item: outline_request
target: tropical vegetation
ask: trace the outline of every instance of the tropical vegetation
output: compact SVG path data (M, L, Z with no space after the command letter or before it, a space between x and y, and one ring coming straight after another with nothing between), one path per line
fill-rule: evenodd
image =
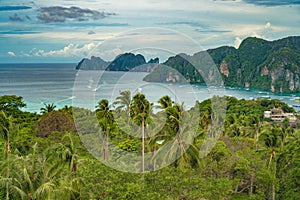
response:
M81 108L66 107L58 109L52 104L47 104L40 114L22 111L25 106L22 97L6 95L0 97L0 146L2 150L0 154L0 199L129 199L284 199L300 199L300 130L289 126L288 122L278 124L264 118L263 112L272 108L280 108L287 112L295 112L295 110L279 100L273 99L239 100L233 97L214 97L198 103L190 109L186 109L183 104L176 103L168 96L162 96L158 102L149 102L144 94L132 94L128 91L122 91L114 103L104 99L100 100L94 111ZM199 152L207 140L211 138L215 116L213 109L213 103L217 98L226 102L226 114L222 128L213 147L205 156L200 156ZM129 173L126 164L123 171L119 171L109 166L109 162L123 159L124 152L136 153L142 160L126 159L138 166L137 173ZM91 147L84 146L84 140L92 136L97 128L101 140L91 140L95 147L99 146L99 157L95 156ZM96 116L97 126L93 124L91 118L84 120L84 116ZM164 166L163 161L171 158L176 158L168 165ZM73 121L77 116L80 120L75 123ZM83 129L77 124L89 127Z

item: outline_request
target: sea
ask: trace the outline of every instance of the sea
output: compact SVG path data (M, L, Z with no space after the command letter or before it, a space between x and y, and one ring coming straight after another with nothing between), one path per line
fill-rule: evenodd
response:
M27 64L0 64L0 96L5 95L13 95L22 96L27 106L23 109L24 111L35 112L39 113L44 104L54 104L57 109L62 108L67 105L85 108L93 110L101 99L108 99L110 103L114 102L121 91L130 90L133 95L137 93L143 93L150 102L156 105L159 98L165 95L169 95L175 103L182 103L187 109L195 105L198 100L200 102L215 95L222 96L226 95L235 97L239 99L254 99L259 98L278 99L287 103L288 105L293 106L296 111L300 111L300 94L275 94L265 91L241 88L233 87L222 87L199 85L195 84L163 83L149 83L142 80L148 74L144 72L118 72L106 71L84 70L75 70L76 64L55 63L47 64L37 64L39 63Z

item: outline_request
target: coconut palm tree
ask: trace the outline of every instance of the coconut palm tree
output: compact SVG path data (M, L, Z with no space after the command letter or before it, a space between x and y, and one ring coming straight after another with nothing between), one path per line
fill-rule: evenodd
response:
M54 110L55 110L56 106L52 103L53 104L48 104L44 103L44 107L40 109L41 113L44 114L49 113Z
M78 155L77 149L75 144L71 133L69 132L62 138L64 142L65 141L67 142L64 144L64 148L62 156L63 160L68 163L69 169L72 173L76 173L77 169Z
M186 167L199 164L199 152L198 148L194 144L194 138L196 137L198 126L198 122L197 117L195 117L194 113L189 113L184 110L182 105L175 104L175 105L166 109L167 113L167 120L166 127L156 136L158 140L163 141L161 146L157 152L156 157L162 158L164 159L159 161L167 163L174 161L175 167Z
M146 121L148 118L150 114L151 106L150 102L146 99L145 95L141 94L142 93L137 93L133 98L133 99L130 105L130 115L133 119L133 120L137 125L141 126L142 132L142 172L146 171L145 170L145 131Z
M76 145L72 135L72 133L68 132L62 138L63 143L58 143L46 150L47 160L49 163L53 163L52 167L55 172L57 170L55 169L60 169L64 167L66 163L68 167L68 172L73 173L75 174L77 170L78 158L78 153ZM60 158L59 159L59 160L56 159Z
M33 147L32 153L26 156L22 156L16 155L14 157L11 161L12 168L11 169L11 176L8 180L10 183L9 188L12 193L8 197L14 198L18 197L21 199L29 199L27 200L36 199L53 199L51 195L53 191L55 186L55 182L53 177L48 176L48 172L45 161L47 159L37 157L36 155L37 143Z
M161 97L158 101L159 105L160 104L159 108L164 109L165 109L172 106L173 102L174 103L169 96L166 95L166 96Z
M48 166L45 170L50 178L54 176L55 178L55 188L51 195L52 199L79 199L81 185L84 185L83 179L77 175L78 169L78 165L85 159L79 159L76 141L72 135L72 133L68 132L63 136L62 141L64 143L59 143L48 149L46 153L47 157L46 161ZM67 169L67 171L64 170Z
M73 107L71 106L66 105L61 109L64 113L65 112L69 114L72 115L72 111Z
M126 113L129 114L130 109L131 97L131 92L128 90L124 90L126 91L120 91L120 96L117 97L116 100L113 104L113 106L119 105L116 108L116 110L121 110L125 108Z
M199 111L198 109L192 110L189 112L185 111L183 104L174 104L168 96L164 96L158 101L160 104L160 108L163 108L166 114L166 121L165 125L161 131L153 138L151 138L151 144L157 148L160 146L154 158L157 157L165 157L166 162L174 161L175 167L184 166L186 167L195 164L199 164L199 152L198 148L194 144L194 139L196 136L199 122L197 114ZM155 144L155 141L158 141L163 144L160 145ZM164 160L160 160L159 162L164 162Z
M10 177L10 154L11 152L10 139L17 134L18 130L18 127L14 124L12 116L7 116L5 112L1 110L0 115L0 135L4 140L5 141L4 146L4 158L5 158L7 162L6 175L6 179L9 179ZM7 180L6 185L6 198L9 199L9 183Z
M10 138L17 134L18 128L15 124L14 124L12 116L7 116L5 112L3 111L1 111L0 114L0 136L5 140L4 149L5 156L6 158L11 151L10 140Z
M103 142L103 150L104 160L107 161L108 159L108 142L109 134L114 122L113 114L110 108L108 100L104 99L102 99L102 100L98 102L97 108L96 110L97 116L99 120L100 126L103 132L104 137Z
M270 153L269 154L268 169L271 170L272 174L275 180L276 174L276 160L274 163L273 160L276 159L276 154L277 150L280 146L280 138L281 126L280 128L277 124L272 127L268 125L263 126L261 132L260 136L259 136L262 141L264 142L265 146ZM275 200L275 183L273 180L272 185L272 200Z

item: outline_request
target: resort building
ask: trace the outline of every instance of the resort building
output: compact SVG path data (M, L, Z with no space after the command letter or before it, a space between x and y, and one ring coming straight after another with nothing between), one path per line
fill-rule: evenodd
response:
M276 122L282 122L286 117L289 121L290 122L296 122L297 120L296 116L292 113L284 113L282 109L278 108L274 108L269 111L265 111L264 114L264 118L269 118Z

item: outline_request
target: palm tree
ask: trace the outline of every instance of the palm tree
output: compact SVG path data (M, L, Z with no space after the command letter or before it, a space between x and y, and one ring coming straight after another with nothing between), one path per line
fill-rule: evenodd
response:
M63 140L67 141L66 142L66 144L64 144L64 148L62 156L63 160L68 163L69 167L69 171L76 173L77 169L78 154L77 149L75 144L71 133L69 131L65 136L64 134Z
M185 168L189 166L199 164L199 152L198 148L194 144L194 139L196 136L198 126L198 122L197 117L194 116L194 113L189 113L184 110L182 105L175 104L175 105L166 109L167 113L167 121L166 126L156 137L163 142L162 146L157 151L156 157L162 158L164 159L159 161L167 163L171 161L175 161L174 163L176 168L181 166Z
M155 145L154 141L158 141L162 142L162 146L158 150L155 157L165 157L165 159L159 162L169 162L166 160L174 159L176 168L180 166L188 167L186 166L189 165L199 164L199 152L198 148L194 144L194 139L196 136L199 122L197 114L199 111L197 108L188 112L184 110L183 104L174 104L168 96L164 96L158 101L161 105L159 106L165 110L167 119L166 123L163 129L152 140L151 144ZM163 153L165 155L159 155Z
M6 178L9 179L10 177L10 155L11 151L10 140L11 137L15 136L18 131L18 129L13 122L13 120L12 116L7 116L4 111L1 111L0 116L0 134L4 140L5 141L4 146L4 156L6 159L7 163ZM9 199L9 183L7 180L6 185L6 198Z
M280 137L281 127L280 129L279 125L275 124L274 127L271 127L267 125L263 126L262 129L260 136L260 138L264 143L268 150L269 148L270 152L270 155L268 163L268 169L271 170L274 178L276 177L276 160L274 163L275 166L272 167L274 169L270 169L273 163L272 161L276 158L276 151L277 149L280 145ZM275 200L275 184L273 180L272 185L272 200Z
M57 107L52 103L53 104L48 104L44 103L44 107L40 109L41 113L44 114L49 113L55 109Z
M109 104L108 100L104 99L100 100L102 101L99 101L97 106L96 112L99 120L100 126L102 130L104 135L103 144L103 150L104 160L107 161L108 159L108 139L110 131L111 127L112 128L114 120L113 118L113 114L109 107L110 107Z
M120 91L120 96L117 97L115 103L114 101L113 106L117 105L119 106L115 109L117 110L121 110L125 108L126 113L130 114L129 113L130 109L131 97L131 92L128 90L124 90L126 91Z
M65 105L61 110L71 115L72 115L72 111L73 107L71 106Z
M160 104L159 108L165 109L172 106L173 102L174 103L169 96L166 95L166 96L161 97L158 101L159 105Z
M29 199L27 200L36 199L52 199L50 194L54 191L55 183L53 177L48 176L48 171L46 167L46 163L44 158L38 158L36 155L37 144L34 144L32 153L26 156L20 156L16 155L13 160L13 167L11 170L12 175L10 179L10 191L15 192L10 195L14 197L18 196L22 199Z
M47 151L47 161L48 167L44 170L49 177L55 177L56 182L56 186L54 191L52 195L52 199L79 199L81 184L84 184L82 177L77 176L78 166L84 159L79 159L76 142L72 134L68 132L64 135L62 139L63 143L59 143L51 147ZM64 173L65 166L67 166L67 171L68 172Z
M137 93L133 98L133 99L130 105L130 115L133 119L133 120L137 125L141 126L142 132L142 172L146 171L145 170L145 154L145 131L146 119L149 117L151 108L150 109L151 105L150 102L146 99L145 95L141 94L142 93Z
M69 132L62 137L62 141L64 141L64 143L58 143L46 150L47 157L47 161L51 162L54 161L54 165L52 165L53 170L59 169L60 168L67 164L68 168L68 171L72 173L76 173L77 169L78 157L78 152L72 134ZM57 158L61 159L57 163Z
M5 156L6 158L11 151L10 142L10 137L14 136L16 134L17 130L17 128L13 122L13 120L12 116L7 116L5 112L3 111L1 111L0 114L0 134L2 138L3 138L5 142L4 147Z

